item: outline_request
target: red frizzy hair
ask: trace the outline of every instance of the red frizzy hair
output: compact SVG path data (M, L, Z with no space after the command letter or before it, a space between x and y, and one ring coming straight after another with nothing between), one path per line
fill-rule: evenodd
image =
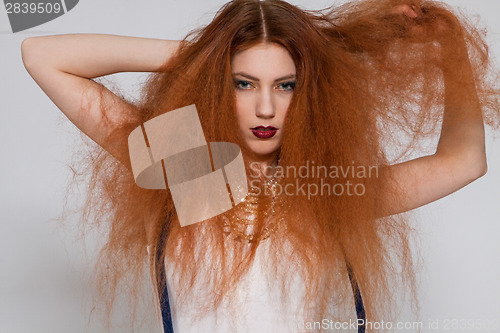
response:
M281 45L289 51L296 65L297 77L294 94L285 120L282 146L279 155L279 166L297 168L307 162L327 166L381 166L379 177L359 177L349 173L341 183L362 184L366 191L363 196L333 195L318 195L308 198L301 195L279 196L277 213L284 221L278 230L267 239L266 270L280 289L289 296L287 287L295 273L303 279L305 290L304 306L315 311L308 312L310 319L341 318L353 308L353 297L346 270L346 263L352 268L363 297L367 318L373 321L392 318L394 299L403 290L415 293L415 271L410 250L410 225L406 216L399 215L379 218L381 208L398 203L404 196L390 194L398 192L383 167L407 156L423 138L434 137L438 134L444 99L443 69L462 70L456 58L441 59L439 49L452 46L455 41L466 41L477 91L486 123L497 128L500 116L497 91L493 87L488 52L483 32L441 3L432 1L364 0L319 11L306 11L280 0L235 0L223 6L210 24L188 35L176 55L157 73L151 75L143 90L141 100L135 104L129 121L115 131L108 139L121 145L122 160L128 160L127 138L131 131L142 123L168 111L195 103L208 142L236 142L246 153L248 149L236 129L234 84L231 72L231 59L235 53L263 42ZM194 286L206 291L206 297L196 297L200 317L217 307L249 269L261 244L238 242L225 236L221 216L186 227L180 227L169 190L142 190L135 183L129 166L95 146L89 161L92 177L85 207L86 219L92 217L107 233L107 242L102 250L98 267L99 292L110 311L119 290L125 290L135 299L139 298L139 287L147 262L154 282L158 269L156 262L167 256L177 274L179 289L171 291L192 302L188 296ZM281 181L295 186L325 183L338 184L340 179L301 178L288 173ZM400 4L414 5L420 16L415 20L392 12ZM155 250L148 253L145 248L157 249L161 243L166 245L159 259ZM446 29L446 35L436 42L436 29ZM388 152L396 141L401 149Z

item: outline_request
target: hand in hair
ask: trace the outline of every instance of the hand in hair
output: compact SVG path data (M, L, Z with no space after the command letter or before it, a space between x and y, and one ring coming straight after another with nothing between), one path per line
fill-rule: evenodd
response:
M464 37L461 24L455 16L450 14L445 8L439 7L432 7L403 4L394 7L391 12L391 15L401 16L405 23L403 23L405 34L416 42L422 43L435 41L441 44L450 43L450 40L453 40L460 43ZM456 38L450 39L450 35ZM408 26L408 21L410 22Z
M471 38L459 20L443 7L420 7L405 5L397 5L390 15L400 15L402 20L410 21L401 37L406 47L410 48L412 43L439 43L440 54L436 53L437 64L441 70L444 85L443 102L444 106L443 119L439 141L434 154L390 166L386 170L396 182L396 188L403 189L404 195L396 190L397 196L405 198L398 207L392 205L384 214L398 213L416 208L437 200L458 190L485 174L487 170L482 110L474 80L476 74L469 58L466 39Z

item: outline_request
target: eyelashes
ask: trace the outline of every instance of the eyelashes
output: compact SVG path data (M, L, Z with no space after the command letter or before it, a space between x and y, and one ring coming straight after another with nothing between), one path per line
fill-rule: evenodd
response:
M246 80L236 79L234 82L235 88L239 90L250 90L248 89L254 88L254 86L251 82ZM294 81L287 81L281 83L276 86L279 90L286 91L294 91L296 82Z

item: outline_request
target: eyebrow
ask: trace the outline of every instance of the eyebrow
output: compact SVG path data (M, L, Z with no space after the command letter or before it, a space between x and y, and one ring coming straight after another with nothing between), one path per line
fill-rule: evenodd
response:
M242 72L237 72L239 73L233 73L233 76L240 75L257 82L261 81L259 79L252 76L246 73ZM283 76L273 81L276 82L289 79L295 79L297 75L293 74L288 74L290 75Z

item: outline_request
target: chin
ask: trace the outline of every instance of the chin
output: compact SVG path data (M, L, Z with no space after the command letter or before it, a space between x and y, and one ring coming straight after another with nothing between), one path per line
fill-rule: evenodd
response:
M267 157L269 156L277 153L280 147L276 142L254 142L256 141L247 144L250 151L251 152L257 157Z

